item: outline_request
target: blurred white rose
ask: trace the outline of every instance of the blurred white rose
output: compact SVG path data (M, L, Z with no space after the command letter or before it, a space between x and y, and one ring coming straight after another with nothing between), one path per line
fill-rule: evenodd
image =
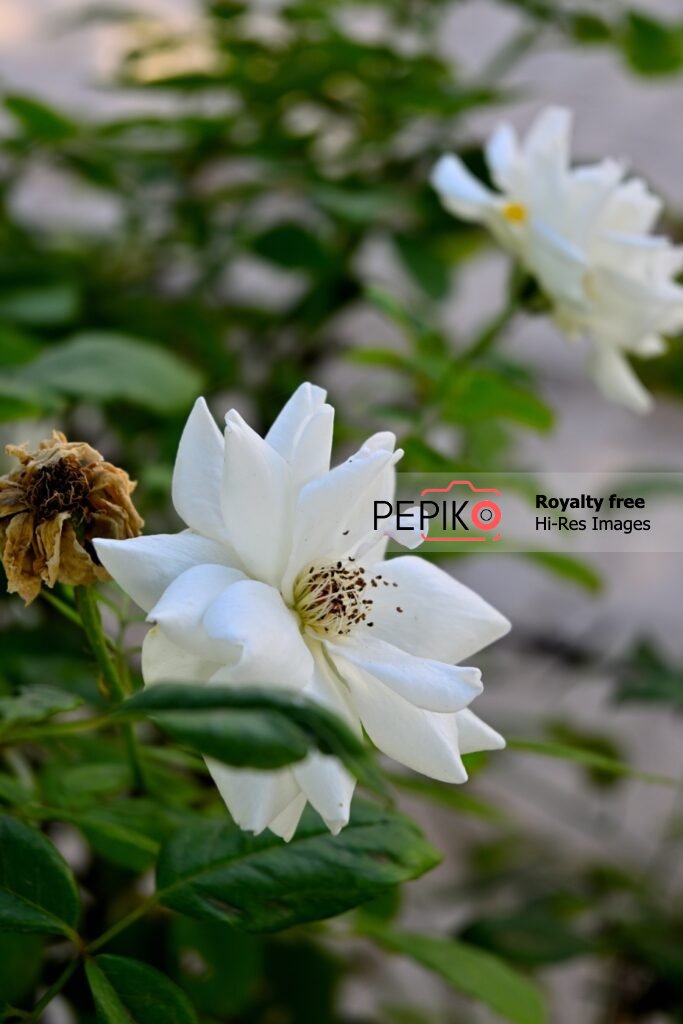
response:
M435 166L431 180L446 209L465 220L484 223L504 247L509 248L535 279L553 305L556 321L569 337L584 335L593 341L588 369L605 397L639 412L647 411L652 401L631 367L626 353L644 357L660 354L665 348L662 335L683 328L683 290L673 279L683 266L683 250L665 238L651 233L663 205L636 177L624 182L624 165L608 158L600 163L570 167L571 112L552 107L539 114L522 143L508 124L500 125L488 140L485 153L492 180L499 191L494 192L476 179L457 156L443 156Z

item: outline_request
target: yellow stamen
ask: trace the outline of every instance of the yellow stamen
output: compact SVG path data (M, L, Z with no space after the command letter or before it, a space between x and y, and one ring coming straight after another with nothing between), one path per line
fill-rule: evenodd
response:
M526 222L528 215L527 207L523 204L518 202L509 202L504 205L501 210L503 217L511 223L522 224Z

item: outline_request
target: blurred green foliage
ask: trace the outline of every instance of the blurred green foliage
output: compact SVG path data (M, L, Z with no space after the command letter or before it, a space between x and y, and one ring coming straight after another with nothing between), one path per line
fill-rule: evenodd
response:
M462 76L435 44L449 4L432 0L382 0L385 34L366 39L355 24L365 5L295 0L259 28L247 2L203 2L195 37L118 6L92 9L83 20L117 23L130 43L114 84L128 112L105 116L58 109L43 97L6 92L2 100L10 125L0 142L0 422L6 440L36 439L55 425L97 443L139 479L139 506L156 529L177 525L167 499L172 462L182 424L196 393L249 402L254 426L265 426L301 379L330 379L342 439L350 441L372 422L397 425L410 469L483 468L511 462L518 431L551 431L554 412L538 391L533 371L495 347L521 306L531 313L540 307L532 287L511 275L508 296L471 338L442 329L441 307L468 261L489 244L483 233L445 216L427 182L434 158L454 146L480 175L485 173L479 147L469 141L466 117L513 99L504 77L527 52L543 45L611 46L634 73L661 76L683 70L683 24L666 24L640 9L548 0L506 0L520 17L515 35L476 75ZM562 847L526 828L484 788L455 789L414 777L395 779L397 787L449 817L449 840L468 866L451 898L467 918L450 941L402 931L398 882L432 866L437 856L416 828L392 810L359 809L368 830L383 816L395 839L393 862L377 847L372 872L353 826L337 842L313 832L275 861L269 842L236 836L198 765L207 722L166 722L140 756L146 791L140 794L123 737L115 731L95 738L53 730L54 716L83 705L98 714L106 706L80 633L46 602L25 612L4 595L0 605L0 804L7 815L0 822L0 1009L6 1020L34 1020L44 988L56 984L82 1023L345 1024L342 980L364 972L347 938L410 957L464 995L447 1020L478 1021L471 998L520 1024L552 1020L534 977L548 967L589 959L602 979L592 996L596 1022L683 1021L682 908L667 875L680 850L683 831L674 819L654 864L625 854L623 862L568 857ZM526 752L567 760L598 790L630 784L625 752L601 731L552 721ZM683 674L649 645L614 669L616 699L680 709ZM105 229L80 215L40 214L50 194L18 199L34 170L48 169L108 212ZM363 913L270 936L239 930L240 908L224 900L228 882L235 901L259 900L257 928L338 912L382 891ZM284 760L325 723L290 720L283 740L282 708L269 708L249 721L266 757L275 728ZM141 880L163 852L159 876L170 872L168 903L194 916L173 915L157 905L137 920ZM559 556L537 557L540 566L594 594L601 582L593 567ZM393 385L371 408L358 410L343 381L359 369ZM66 978L65 942L75 929L109 941ZM88 843L76 875L41 830ZM111 614L118 655L129 659L131 610L115 603ZM652 384L681 393L680 354L652 368ZM434 1016L418 1005L371 1019L427 1024ZM199 857L216 876L211 892L184 875ZM290 903L270 891L275 872L283 871L293 886ZM377 273L367 253L378 247L392 274ZM223 707L222 737L239 735ZM129 929L116 934L116 922L133 913ZM584 651L574 668L598 660Z

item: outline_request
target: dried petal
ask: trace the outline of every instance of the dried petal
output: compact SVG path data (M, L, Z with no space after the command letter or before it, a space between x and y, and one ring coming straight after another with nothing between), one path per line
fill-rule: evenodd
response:
M125 471L105 461L100 453L85 442L68 442L64 434L54 430L50 439L41 442L35 451L29 452L26 445L9 445L6 450L18 460L19 466L0 480L0 549L8 580L8 589L21 595L28 605L39 594L42 582L52 588L58 581L75 585L85 585L110 578L97 558L91 541L96 537L123 539L139 536L143 523L129 497L136 486Z

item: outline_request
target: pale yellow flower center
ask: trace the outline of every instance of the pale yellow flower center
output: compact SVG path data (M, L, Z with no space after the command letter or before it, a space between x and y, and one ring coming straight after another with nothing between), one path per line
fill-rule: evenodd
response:
M294 607L301 621L303 629L319 637L348 636L353 628L362 624L372 628L372 591L380 586L391 585L380 575L371 577L363 566L357 565L351 557L334 563L319 563L311 565L299 574L294 585Z
M502 216L509 222L515 224L523 224L527 221L528 215L528 211L526 206L519 202L509 202L504 204L501 210Z

